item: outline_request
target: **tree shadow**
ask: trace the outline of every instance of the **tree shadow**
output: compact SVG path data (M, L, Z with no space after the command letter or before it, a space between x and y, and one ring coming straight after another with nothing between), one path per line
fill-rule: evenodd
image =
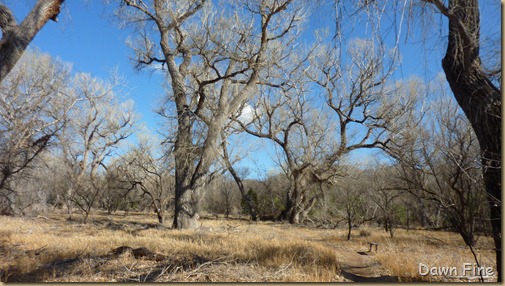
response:
M395 276L384 276L372 277L368 277L357 275L342 269L341 271L341 275L345 278L350 280L354 282L383 282L381 283L387 282L385 283L394 282L400 282L400 281L399 277Z
M82 264L87 263L86 268L92 268L94 271L99 272L98 268L113 259L117 259L121 255L125 253L131 253L132 259L141 260L146 260L156 262L156 265L148 269L139 270L133 275L119 279L118 282L153 282L161 275L175 271L196 269L198 267L209 262L206 258L197 255L183 256L166 256L162 254L155 253L144 247L134 249L128 246L121 246L104 255L86 255L63 259L56 259L43 265L38 267L34 270L24 274L23 269L9 269L8 276L2 277L2 282L17 283L32 283L57 280L59 278L67 276L71 273L75 274L79 272L79 268L82 268Z

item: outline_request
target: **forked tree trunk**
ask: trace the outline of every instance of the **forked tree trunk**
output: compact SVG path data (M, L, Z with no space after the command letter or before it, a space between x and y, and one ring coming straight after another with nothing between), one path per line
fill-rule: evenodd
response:
M480 145L485 184L490 210L490 218L496 251L496 258L498 277L498 281L502 282L501 215L501 99L500 90L495 87L483 70L479 56L479 46L480 18L478 0L450 0L448 10L438 7L449 18L449 38L447 51L442 63L447 79L456 99L472 126Z

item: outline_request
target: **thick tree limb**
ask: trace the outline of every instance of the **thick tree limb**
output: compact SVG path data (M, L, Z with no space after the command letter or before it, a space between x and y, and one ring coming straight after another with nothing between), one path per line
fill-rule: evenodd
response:
M0 83L6 77L13 68L35 36L46 23L50 20L57 22L57 16L59 15L61 6L64 0L39 0L20 25L16 21L10 9L4 5L0 5L0 27L3 34L0 43Z

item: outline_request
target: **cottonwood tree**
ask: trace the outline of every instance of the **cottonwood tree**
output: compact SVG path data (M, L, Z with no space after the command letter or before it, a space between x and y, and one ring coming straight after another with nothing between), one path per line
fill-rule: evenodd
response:
M469 121L479 142L481 153L482 166L488 201L490 208L490 218L495 244L497 263L498 281L502 281L502 262L501 258L502 250L502 215L501 210L502 206L501 157L501 117L502 102L500 89L494 85L484 68L480 56L480 16L478 0L450 0L447 6L441 1L437 0L426 0L426 2L431 3L448 19L449 30L447 50L442 65L447 79L456 99Z
M18 179L24 174L28 174L39 156L54 142L54 137L59 133L66 122L68 114L78 99L69 90L68 82L70 70L69 66L53 59L48 55L37 52L27 52L22 58L11 74L1 83L0 90L0 187L2 205L2 213L15 213L14 199L17 191L13 188L12 181Z
M133 147L116 162L117 171L119 172L118 181L123 183L130 184L129 190L136 188L140 190L143 196L148 196L152 208L156 214L160 224L164 224L165 211L169 208L174 196L174 164L173 157L165 156L161 150L161 145L155 141L152 137L142 137L137 146Z
M324 113L310 103L316 99L302 92L305 87L273 89L266 86L262 91L261 97L249 103L253 106L254 115L250 122L243 122L239 119L235 120L245 132L259 138L263 138L273 142L278 151L279 158L278 163L291 185L287 190L285 196L285 209L279 217L292 223L298 223L304 220L305 216L315 204L318 196L311 192L315 179L315 173L321 165L317 163L323 161L329 149L328 136L332 129Z
M409 114L416 109L419 103L419 83L414 80L392 82L391 76L396 66L395 51L389 50L371 40L355 39L349 43L345 58L339 48L329 45L322 46L319 54L315 57L311 65L313 69L308 75L319 87L329 108L335 113L336 127L335 150L327 159L330 163L347 154L357 149L386 148L394 135L401 132L405 126L404 122Z
M128 138L134 132L135 116L131 100L120 103L116 97L118 86L117 82L108 83L93 77L88 74L77 74L74 79L74 87L73 92L82 99L70 115L64 128L59 136L61 157L64 163L69 184L69 188L66 190L65 199L70 201L85 213L84 221L86 222L92 208L104 184L104 161L112 155L121 142ZM69 210L69 218L71 218L71 206Z
M352 152L361 149L379 149L386 150L397 134L401 134L410 125L405 121L410 119L409 115L418 108L420 91L419 84L415 79L394 82L391 77L397 65L397 52L393 49L387 49L383 43L376 39L376 35L372 34L370 39L354 39L348 42L346 47L342 41L340 45L322 45L318 52L311 60L311 67L308 71L307 75L321 92L327 105L334 116L335 126L334 140L331 152L324 159L326 168L340 161Z
M201 0L179 1L145 1L123 0L119 14L126 23L133 25L135 33L132 44L138 68L156 64L166 69L170 105L165 114L175 121L176 133L173 138L175 165L175 188L176 196L174 222L174 227L179 229L194 228L198 227L198 218L197 205L199 193L206 180L206 175L214 161L221 131L231 116L235 114L246 99L254 94L262 75L283 67L277 65L289 53L303 16L303 9L296 0L272 1L231 1L217 5L211 1ZM195 126L201 126L201 137L195 134Z
M380 19L387 18L394 19L391 25L395 25L395 31L401 31L402 18L406 15L413 15L411 23L421 24L424 19L434 20L433 14L440 13L448 23L447 48L442 63L442 67L455 98L469 121L476 135L480 148L483 174L486 187L487 199L490 209L490 219L495 243L498 277L498 281L502 281L501 211L501 191L502 187L501 178L501 92L496 79L497 71L501 70L501 64L491 65L482 61L481 54L486 46L482 44L481 32L481 23L485 18L480 15L480 4L488 1L468 0L418 0L404 1L389 0L385 1L359 1L357 11L363 11L369 16L368 21L375 26L381 26ZM443 22L433 25L433 21L426 21L427 25L420 27L424 29L439 28ZM382 17L382 11L393 11L398 16L388 17ZM342 1L335 1L337 10L341 7ZM498 0L491 3L499 10ZM421 7L421 13L415 13L417 7ZM398 44L399 35L395 36ZM385 8L389 4L391 9ZM500 46L496 44L493 49Z
M21 23L18 23L13 13L7 6L0 4L0 28L2 32L2 38L0 42L0 82L2 82L17 63L32 40L44 25L50 20L57 22L57 17L60 12L61 6L64 0L39 0Z
M283 85L271 86L264 90L261 98L253 106L255 114L252 122L248 123L236 120L246 132L257 137L270 139L280 148L284 161L283 169L293 184L287 194L284 218L295 224L314 206L318 196L308 196L307 190L314 188L313 183L320 184L339 173L337 163L354 150L368 148L386 148L392 134L399 132L403 126L402 118L416 107L417 95L414 89L408 90L408 84L389 84L388 79L393 69L393 62L387 62L386 51L372 42L358 39L350 44L347 54L347 61L342 63L340 59L340 50L328 45L322 45L317 49L309 51L306 57L294 62L297 67L304 66L302 62L309 62L311 66L304 69L304 76L296 80L293 72ZM322 107L314 105L315 99L309 92L316 90L322 94L330 112ZM331 112L337 113L333 118Z

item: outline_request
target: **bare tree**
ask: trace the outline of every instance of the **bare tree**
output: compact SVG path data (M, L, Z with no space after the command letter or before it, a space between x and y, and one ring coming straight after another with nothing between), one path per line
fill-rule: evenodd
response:
M262 97L251 103L255 112L251 123L235 119L246 132L257 137L269 139L276 144L282 155L280 165L292 183L290 190L286 195L286 207L282 217L293 223L299 222L314 205L321 194L321 184L339 173L338 163L351 152L358 149L373 148L386 148L391 136L400 131L405 126L402 122L406 115L413 110L418 102L416 90L412 88L411 83L399 83L395 85L387 81L392 72L393 64L385 59L386 52L372 42L357 39L349 47L346 62L342 63L338 49L325 45L308 51L305 56L290 59L302 74L291 72L282 85L270 86L262 89ZM314 90L320 91L330 110L322 106L317 106L318 98L313 95ZM309 194L311 189L320 194L315 196ZM299 51L298 55L305 54ZM307 61L311 66L306 66Z
M370 206L374 203L371 203L369 198L371 195L371 191L370 176L363 171L358 172L346 178L340 180L341 182L337 184L339 190L337 192L339 200L335 203L339 208L341 214L347 225L347 240L352 239L352 229L372 220L376 219L374 211L370 211Z
M36 160L48 147L64 125L69 111L77 101L76 97L68 92L69 67L58 61L53 60L50 56L34 52L27 52L11 74L3 81L0 87L0 184L3 213L11 213L15 211L14 200L16 191L11 184L14 179L18 178L32 167Z
M310 191L315 180L315 173L321 165L318 161L323 161L325 156L328 152L328 134L332 128L328 126L328 121L323 112L315 108L311 103L315 99L302 91L306 88L298 84L296 87L280 88L267 86L263 89L261 96L257 100L249 102L253 105L254 115L249 122L242 122L239 118L235 119L244 131L254 136L272 141L278 149L278 163L291 184L286 193L285 209L279 218L295 223L303 222L304 216L313 207L317 200L317 196L312 196Z
M34 37L46 23L50 20L57 22L57 16L59 15L61 6L64 0L39 0L30 12L19 25L12 12L7 6L0 4L0 28L2 31L2 38L0 42L0 82L2 82L14 67Z
M486 19L480 16L480 4L489 1L467 0L452 0L446 1L432 0L388 1L359 1L357 12L363 11L367 12L367 19L372 27L381 27L380 19L387 18L382 16L384 11L392 11L397 15L389 18L394 20L384 29L389 30L393 24L395 31L400 31L404 16L411 15L414 23L419 24L424 20L428 19L422 27L428 31L433 28L439 31L441 23L433 24L434 17L430 17L435 13L440 13L448 22L448 37L446 53L442 61L442 67L455 98L467 117L475 133L480 146L482 166L487 195L487 199L490 209L490 219L493 231L493 238L495 242L498 276L498 281L502 281L501 210L501 94L500 89L497 85L497 71L501 70L501 64L496 64L496 60L491 63L482 63L481 53L487 46L483 45L481 35L481 22ZM335 1L337 9L342 7L342 1ZM399 32L395 36L397 46L401 37ZM495 10L499 10L498 0L491 3L496 6ZM499 45L494 45L494 51L499 51ZM421 7L420 13L415 13L417 7ZM336 21L341 24L342 19Z
M163 155L160 144L156 143L152 136L141 138L138 145L133 148L120 159L117 163L118 171L123 174L119 177L120 181L126 182L141 190L142 196L147 195L156 214L160 224L164 223L165 212L171 204L174 194L174 180L173 176L174 166L173 158L168 156Z
M381 166L379 165L373 172L370 180L372 181L369 192L371 200L377 205L380 211L379 217L379 221L383 226L385 231L389 233L391 238L394 238L394 233L399 223L399 216L400 200L403 190L395 187L397 186L394 176L391 176L391 167L387 166Z
M449 39L446 54L442 62L442 66L445 72L447 80L459 105L463 110L475 133L480 145L483 171L490 210L490 219L493 230L497 261L498 281L502 282L502 261L501 257L502 249L502 216L501 209L502 197L501 166L502 162L501 153L501 135L502 131L501 124L502 119L501 114L502 106L501 91L493 83L483 67L480 56L480 16L478 0L450 0L448 7L440 0L424 0L431 3L449 20Z
M251 220L256 221L258 218L258 212L256 208L257 207L252 197L252 193L246 191L243 181L243 178L249 174L250 170L246 168L238 170L233 165L242 158L238 157L232 160L230 154L231 152L228 147L228 142L230 137L233 133L233 129L232 126L227 126L229 127L223 129L221 136L222 140L221 146L222 150L222 158L225 166L227 170L233 178L238 188L246 208L246 212L251 216Z
M88 74L76 74L74 81L75 86L73 92L83 99L69 117L68 122L60 135L61 155L65 165L70 187L67 191L66 198L76 204L85 214L84 222L86 221L102 187L104 174L104 160L113 154L118 145L133 133L135 118L132 102L118 103L116 97L117 83L107 83L92 77ZM71 219L71 206L68 213Z
M279 68L273 64L278 62L290 52L285 48L293 45L292 39L303 16L303 9L292 0L276 1L230 1L229 5L216 6L210 1L201 0L179 1L140 1L124 0L120 13L128 23L133 24L137 31L133 45L137 67L155 64L160 64L167 69L167 81L170 87L169 103L175 104L175 108L164 114L176 121L176 133L173 141L174 145L176 188L176 201L174 221L174 228L198 228L197 196L206 180L205 176L215 159L220 134L229 117L237 112L245 100L253 94L260 79L260 75ZM202 127L200 136L194 133L197 124ZM159 46L153 42L159 40Z
M458 231L465 243L469 247L478 263L477 257L474 251L476 240L476 228L487 210L482 203L485 199L484 185L479 158L479 148L477 140L472 128L454 101L442 94L441 99L434 102L426 120L423 125L419 125L408 133L404 134L403 144L400 148L391 153L398 162L396 170L396 177L400 180L397 188L405 190L423 200L434 202L447 217L446 225Z
M484 184L480 168L478 142L468 121L455 105L448 100L439 106L436 118L440 128L435 145L429 157L426 156L430 172L436 179L436 184L440 198L445 201L441 202L444 207L448 208L451 222L456 227L467 245L471 247L475 246L475 226L485 209L481 202L485 200Z
M410 114L418 105L419 92L418 83L414 80L392 82L390 77L395 67L395 52L377 44L370 40L356 39L349 43L346 56L342 58L340 49L329 45L322 47L319 54L312 63L314 70L309 76L321 89L327 104L336 115L337 135L334 152L328 159L329 163L357 149L385 148L395 134L401 132L405 125L406 116Z

